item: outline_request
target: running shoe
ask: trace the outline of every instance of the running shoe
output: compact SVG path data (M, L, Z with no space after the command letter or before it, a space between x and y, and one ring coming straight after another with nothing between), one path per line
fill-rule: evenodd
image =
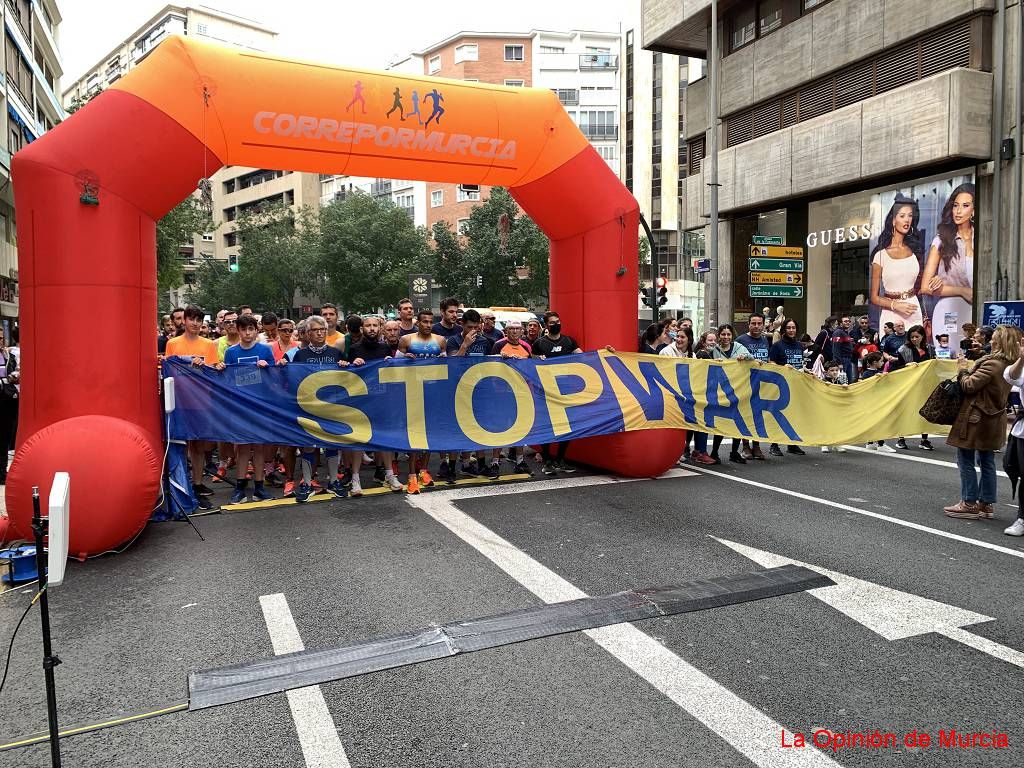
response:
M403 487L399 479L393 473L386 478L385 485L393 492L403 492Z
M452 482L453 479L449 462L446 460L440 463L438 474L438 480L448 482Z
M419 483L415 474L410 474L408 478L406 489L408 494L420 494L420 488Z
M345 486L341 481L336 479L328 485L328 491L339 498L346 498L349 494Z
M247 499L247 493L245 484L241 484L236 487L230 498L230 504L237 504L244 503Z
M520 474L524 474L532 476L532 472L524 458L515 465L515 469L516 473Z
M576 467L568 463L563 460L559 460L554 463L559 472L569 473L573 473L577 471Z
M795 455L800 455L802 456L807 454L803 449L798 446L789 446L786 452Z
M311 494L315 494L326 493L326 492L322 485L314 478L311 482L310 486L311 490Z
M1024 519L1018 517L1011 525L1004 530L1004 534L1006 535L1018 537L1024 536Z
M352 481L352 469L349 467L344 467L340 473L339 472L338 478L343 484L347 486L351 485Z
M761 446L753 446L751 450L752 456L754 460L763 461L765 460L765 457L760 447Z
M384 483L387 477L385 468L382 464L375 467L374 476L374 481L380 483Z
M423 487L430 487L434 485L434 482L429 472L425 469L421 469L418 474L419 484Z
M881 444L883 445L878 446L878 451L881 453L897 453L896 449L889 445L885 443Z
M286 498L294 497L295 495L296 483L292 480L288 480L284 485L284 489L283 496Z
M258 486L253 489L252 497L256 501L266 501L276 498L262 487Z
M897 441L896 448L900 450L909 450L909 447L906 442L904 438L900 437Z
M208 497L214 495L214 491L210 488L201 483L193 487L197 495L203 497Z
M498 462L494 460L491 464L488 470L487 475L491 480L498 480L500 477L500 471Z
M934 447L930 441L926 439L922 439L919 444L920 449L927 451L933 451Z
M461 465L461 469L463 473L471 476L478 476L482 473L480 473L476 459L472 459L468 462L463 462Z
M545 461L542 471L544 475L553 475L557 474L557 467L553 461Z
M746 464L748 460L742 455L738 452L731 452L729 456L729 461L735 463L742 464Z
M204 469L204 474L212 477L217 474L218 467L216 463L212 461L210 461L205 464Z
M692 462L703 465L713 465L717 462L708 453L695 451L691 455Z
M207 497L199 497L197 501L197 509L206 511L211 510L214 508L212 504Z
M784 454L778 445L773 443L769 449L769 454L773 456L779 457L783 457Z
M359 474L353 474L349 495L353 497L360 497L364 494L361 486L361 482Z
M294 497L297 503L305 503L313 492L312 485L301 482L294 488Z
M211 481L216 483L217 482L225 482L227 479L227 467L222 465L217 467L216 471L211 475Z

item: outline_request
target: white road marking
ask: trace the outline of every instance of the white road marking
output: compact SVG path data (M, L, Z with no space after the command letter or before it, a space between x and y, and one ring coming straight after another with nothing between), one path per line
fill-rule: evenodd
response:
M953 462L936 459L928 458L921 456L909 455L903 452L878 454L876 451L861 446L853 445L845 445L848 450L902 460L915 462L956 469L958 469L957 463ZM1006 478L1009 476L1001 470L997 470L997 475Z
M310 686L286 691L306 765L310 768L349 768L350 764L319 686ZM278 594L260 596L260 602L275 654L280 655L305 650L284 594Z
M770 485L745 478L708 470L702 467L694 467L695 471L701 473L779 493L804 500L877 519L930 534L1024 559L1024 550L1017 550L945 531L865 509L802 493Z
M818 749L780 749L779 741L783 726L687 662L631 623L584 631L590 638L760 768L791 768L807 766L840 766ZM452 500L491 495L495 489L486 488L460 489L406 497L411 505L423 511L473 547L546 603L565 601L587 597L584 592L454 506ZM574 482L557 480L559 489L604 484L598 478L584 477ZM508 493L524 493L554 488L537 482L505 487L515 489Z
M930 633L940 634L1014 665L1024 668L1024 653L964 630L964 626L993 621L992 617L860 579L814 565L712 536L713 539L764 567L769 568L792 564L811 569L830 577L837 584L807 591L813 596L889 641L898 640Z
M535 492L602 485L644 481L654 479L669 479L693 476L697 473L679 468L673 468L657 478L638 478L602 475L591 475L575 477L566 477L490 486L486 485L473 485L460 488L447 489L442 485L439 489L431 490L428 495L433 496L443 495L446 499L464 499Z

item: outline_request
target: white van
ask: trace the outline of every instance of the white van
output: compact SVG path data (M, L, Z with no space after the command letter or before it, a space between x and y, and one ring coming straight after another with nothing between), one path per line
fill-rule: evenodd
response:
M524 330L527 323L531 320L539 320L537 314L523 307L491 307L487 308L477 307L473 307L478 312L492 312L495 316L497 330L503 330L505 324L513 320L518 320L523 324Z

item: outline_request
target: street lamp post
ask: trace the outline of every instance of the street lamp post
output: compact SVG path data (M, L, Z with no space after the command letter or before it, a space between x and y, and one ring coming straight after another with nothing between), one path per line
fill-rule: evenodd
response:
M710 135L709 148L705 158L707 177L707 185L710 189L710 213L708 245L708 255L710 259L710 268L707 273L705 296L705 327L716 327L718 323L719 216L718 154L718 23L717 0L711 0L711 17L710 40L708 60L709 112Z

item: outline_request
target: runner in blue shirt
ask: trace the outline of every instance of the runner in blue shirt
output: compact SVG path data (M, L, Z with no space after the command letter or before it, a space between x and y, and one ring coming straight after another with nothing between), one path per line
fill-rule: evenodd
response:
M237 328L240 338L239 343L228 347L224 355L224 361L216 364L217 370L224 371L227 365L255 365L259 367L266 367L275 365L273 351L269 345L257 342L258 324L253 315L241 315L237 321ZM257 501L269 500L273 498L264 488L264 444L235 444L236 476L235 490L229 503L238 504L247 500L247 480L248 457L252 452L254 486L251 498Z
M767 363L770 344L770 339L764 334L764 317L759 313L753 313L749 316L747 333L738 337L736 341L747 349L752 359L761 363ZM746 459L764 460L765 458L758 441L749 441L743 438L741 453L742 457Z
M787 319L781 328L782 336L780 340L771 346L769 353L769 361L778 365L787 365L798 371L804 370L804 346L799 340L798 323L792 319ZM787 449L787 453L798 455L805 455L805 451L798 446L790 445ZM772 443L769 450L771 455L781 457L783 453L777 443Z

